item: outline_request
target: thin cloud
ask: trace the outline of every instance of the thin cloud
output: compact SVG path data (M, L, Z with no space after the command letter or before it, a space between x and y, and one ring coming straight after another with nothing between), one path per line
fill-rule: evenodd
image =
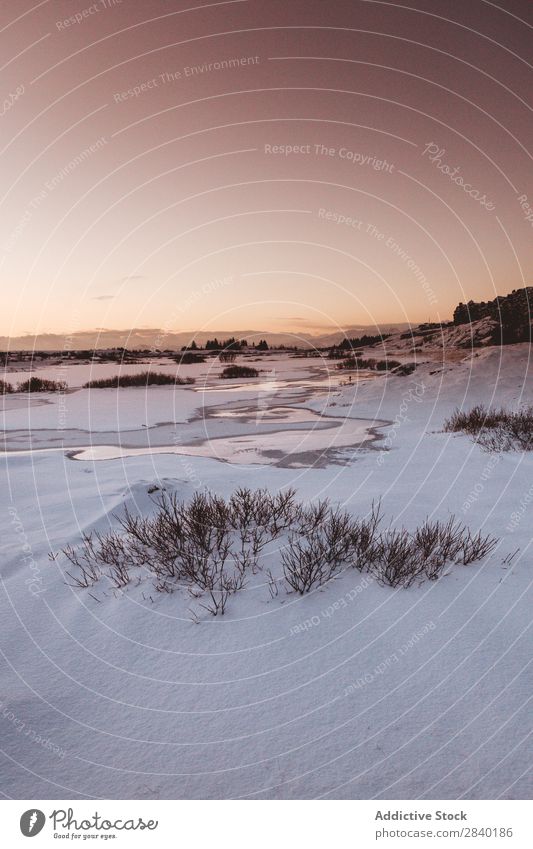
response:
M333 323L329 324L323 324L315 323L312 319L303 317L295 316L283 318L284 324L300 324L304 325L308 328L312 328L318 330L328 330L335 329L335 325Z

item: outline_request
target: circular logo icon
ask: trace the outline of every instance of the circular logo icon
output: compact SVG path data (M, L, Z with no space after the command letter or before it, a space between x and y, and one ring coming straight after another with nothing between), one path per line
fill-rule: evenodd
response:
M40 833L44 826L46 821L45 813L37 809L29 809L20 817L20 829L23 835L27 837L33 837Z

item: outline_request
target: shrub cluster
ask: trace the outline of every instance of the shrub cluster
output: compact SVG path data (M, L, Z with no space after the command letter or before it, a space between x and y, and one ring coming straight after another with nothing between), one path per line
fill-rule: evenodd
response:
M137 374L129 375L116 375L110 378L96 379L90 381L84 384L84 388L91 388L95 389L106 388L135 387L154 385L190 385L195 383L194 378L189 377L183 378L173 375L160 372L144 371Z
M236 359L236 352L231 349L227 349L222 351L218 354L219 360L223 363L234 363Z
M369 367L365 364L371 361L361 359L361 355L357 354L352 356L348 357L337 363L336 368L340 370L350 370Z
M496 409L490 409L480 403L467 412L457 409L453 413L451 417L444 422L444 431L449 432L462 432L472 436L484 449L492 451L527 450L533 450L533 406L528 406L516 412L509 411L504 408Z
M220 379L249 378L254 378L259 376L259 371L253 367L232 365L223 369L220 375Z
M174 358L177 363L182 365L199 364L203 363L207 360L204 355L191 351L186 351L177 356Z
M342 370L350 370L354 369L369 370L376 370L378 361L372 358L368 359L364 359L358 354L348 357L344 360L338 363L336 367ZM388 361L379 361L381 363L385 363ZM381 366L379 370L383 370Z
M339 362L336 367L342 370L351 370L356 369L386 371L392 371L398 375L407 375L412 373L416 367L415 363L409 363L403 364L398 361L390 359L377 360L373 359L363 359L360 355L356 354Z
M63 552L77 571L76 575L66 573L77 587L90 587L103 575L107 576L118 589L130 583L132 570L143 567L154 575L156 590L170 593L179 585L185 586L194 598L205 597L202 605L213 615L224 614L229 597L244 587L247 575L258 570L260 557L265 546L289 527L297 510L292 490L272 496L265 490L238 489L228 501L213 494L196 493L189 504L179 501L175 495L162 494L157 500L157 513L151 517L134 516L127 510L119 521L121 530L104 534L94 533L84 534L81 547L66 547Z
M64 381L59 381L34 377L32 377L24 382L19 384L17 388L17 392L64 392L67 388L67 383Z
M404 364L399 364L393 369L393 373L398 376L407 376L413 373L416 367L416 363L402 363Z
M380 507L373 504L369 516L355 519L346 511L334 507L326 500L308 506L297 502L293 489L272 496L267 490L238 489L227 501L211 493L197 493L188 504L164 492L156 501L157 510L152 517L134 516L128 511L119 519L120 529L103 534L93 532L84 535L80 546L66 548L62 551L76 571L66 572L75 587L89 587L105 576L118 588L126 587L139 569L146 569L153 577L157 591L169 593L182 586L212 615L224 614L229 598L244 587L249 576L261 570L266 559L272 560L274 552L267 547L274 541L281 554L279 578L268 573L271 595L277 594L279 585L302 595L323 585L349 567L371 574L378 582L393 587L408 587L416 580L436 580L452 562L467 564L482 559L492 551L498 540L480 533L474 535L452 517L446 522L428 520L412 533L404 528L381 530Z
M412 534L404 528L380 530L381 518L380 507L373 504L368 519L352 518L347 512L331 508L326 501L315 507L303 508L298 517L296 530L289 537L288 546L282 553L284 577L290 587L301 594L325 583L349 566L369 573L380 583L392 587L408 587L416 580L436 580L442 573L447 564L457 562L465 565L481 559L491 552L497 543L496 539L480 534L474 535L452 517L445 523L428 520Z
M403 365L398 361L393 360L389 359L384 360L380 360L375 363L375 369L379 371L386 371L395 369Z

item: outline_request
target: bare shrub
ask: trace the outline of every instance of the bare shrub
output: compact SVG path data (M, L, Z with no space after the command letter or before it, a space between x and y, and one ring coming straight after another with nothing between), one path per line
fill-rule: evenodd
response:
M360 571L367 570L377 555L378 543L378 530L382 520L381 507L380 501L372 503L369 517L358 521L356 528L352 532L352 537L354 553L352 563L352 565Z
M403 528L399 530L388 530L374 537L371 548L368 569L375 575L379 582L392 587L408 587L416 580L436 580L441 576L446 566L455 562L466 565L483 559L492 552L498 541L489 535L474 534L452 516L445 522L438 520L432 522L428 519L412 533Z
M275 496L268 496L268 505L270 513L269 524L272 533L276 536L288 528L295 521L299 508L296 502L296 491L292 488L288 488L287 490L278 492Z
M397 376L407 376L411 374L415 371L416 367L416 363L411 362L399 364L392 369L393 374ZM415 348L412 351L416 351L421 349Z
M357 354L351 355L337 364L336 368L342 370L350 370L354 369L371 370L375 369L377 361L374 359L363 359L359 353L355 353Z
M220 374L221 379L251 378L254 378L260 376L258 370L252 367L233 365L229 365Z
M436 580L441 574L446 564L455 560L462 547L465 528L455 521L455 517L451 516L445 524L439 520L431 522L428 518L416 531L413 536L415 544L419 550L424 563L424 570L426 577L430 580Z
M380 536L376 543L371 564L371 571L380 583L393 587L409 587L417 577L422 575L424 568L424 560L420 550L410 534L404 529L387 531Z
M386 371L399 368L402 364L398 361L389 359L382 360L376 361L375 368L378 371Z
M351 370L358 369L361 365L360 354L350 356L337 363L336 368L340 370Z
M95 546L95 540L92 534L83 534L82 543L78 548L74 548L70 545L63 549L63 553L74 567L78 570L78 574L74 575L67 570L66 574L74 582L70 585L81 588L93 587L102 574L99 566L98 550Z
M176 495L164 493L155 501L158 511L151 517L135 516L126 508L123 516L117 517L121 531L102 535L94 532L85 535L79 548L66 547L62 552L80 573L78 577L69 575L76 585L82 587L91 586L104 574L118 587L124 587L130 580L130 569L144 567L154 575L156 590L169 592L180 585L186 586L195 598L206 597L202 605L214 615L224 614L229 596L243 588L248 570L257 568L259 552L274 533L279 533L280 518L294 497L293 493L266 498L266 494L243 490L234 496L234 504L240 505L241 519L233 519L230 503L212 493L196 493L189 504L179 501Z
M67 383L63 381L58 381L45 379L32 376L31 378L18 384L17 388L17 392L26 392L30 393L35 392L64 392L67 388Z
M179 558L184 535L183 520L181 516L181 506L174 495L169 496L165 494L160 499L159 510L154 517L150 518L132 515L126 507L124 517L117 517L125 533L122 537L126 540L131 564L139 567L145 567L152 572L160 579L179 579L181 572Z
M297 502L294 490L288 489L273 495L267 491L240 488L227 500L213 493L197 492L188 503L164 491L154 498L155 511L151 516L134 515L127 507L117 519L120 527L105 534L94 532L84 534L79 547L68 546L62 551L73 568L65 572L72 586L89 589L103 577L119 590L126 587L137 570L143 570L153 578L155 589L169 594L182 587L211 615L223 615L231 597L245 587L249 576L262 568L262 558L270 560L274 552L266 546L282 537L280 568L276 577L269 567L267 573L270 596L276 597L281 586L302 595L327 583L349 567L369 572L381 583L393 587L408 587L417 579L438 579L449 562L469 564L492 553L497 541L492 537L472 533L452 517L445 522L427 520L412 533L404 528L381 531L381 503L373 503L367 517L356 517L324 500L306 505Z
M321 501L314 505L301 509L296 521L296 527L289 535L288 544L282 553L283 572L287 585L296 592L303 594L318 586L325 584L343 569L350 565L362 570L374 556L375 536L380 519L379 508L373 505L369 520L354 519L345 511L331 509L328 501Z
M487 409L484 405L480 404L475 406L467 412L456 408L449 419L444 422L444 430L447 432L464 432L472 435L476 435L484 428L493 428L497 426L501 420L506 414L504 410L497 411Z
M13 388L12 384L6 381L2 380L0 380L0 395L2 395L9 394L13 392Z
M173 358L176 362L181 365L200 364L206 362L206 357L202 354L190 351L186 351Z
M230 534L226 529L212 527L198 533L198 528L192 534L187 534L181 554L184 579L189 581L191 595L198 599L199 593L207 595L208 602L199 604L214 615L224 614L229 597L244 587L246 570L237 558L233 558L234 568L228 569L228 560L232 554Z
M144 371L137 374L129 375L116 375L110 378L95 379L85 383L83 388L102 389L108 388L135 387L155 385L191 385L195 383L195 379L190 377L182 378L175 375L160 372Z
M266 545L290 527L294 521L298 511L298 506L295 502L295 492L292 488L272 496L266 489L253 491L242 487L232 495L228 504L230 524L238 534L240 548L236 556L244 568L250 568L254 574L259 568L259 559Z
M472 534L470 530L466 530L464 536L462 543L462 555L461 562L466 565L483 559L491 553L499 541L489 535L483 535L480 531L476 534Z
M316 537L304 538L298 535L291 535L288 546L282 553L283 574L287 585L294 591L302 595L315 587L324 584L332 575L332 570L325 561L323 552L319 546Z

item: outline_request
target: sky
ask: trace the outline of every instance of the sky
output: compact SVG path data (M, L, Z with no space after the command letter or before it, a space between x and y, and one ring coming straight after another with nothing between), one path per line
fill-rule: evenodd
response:
M0 335L74 334L87 329L163 328L163 332L265 330L294 334L323 333L348 326L449 319L458 301L488 299L531 283L533 234L532 63L533 8L529 0L469 0L407 0L403 3L374 0L231 0L198 4L192 0L6 0L0 11L2 106L0 110L0 271L4 295Z

